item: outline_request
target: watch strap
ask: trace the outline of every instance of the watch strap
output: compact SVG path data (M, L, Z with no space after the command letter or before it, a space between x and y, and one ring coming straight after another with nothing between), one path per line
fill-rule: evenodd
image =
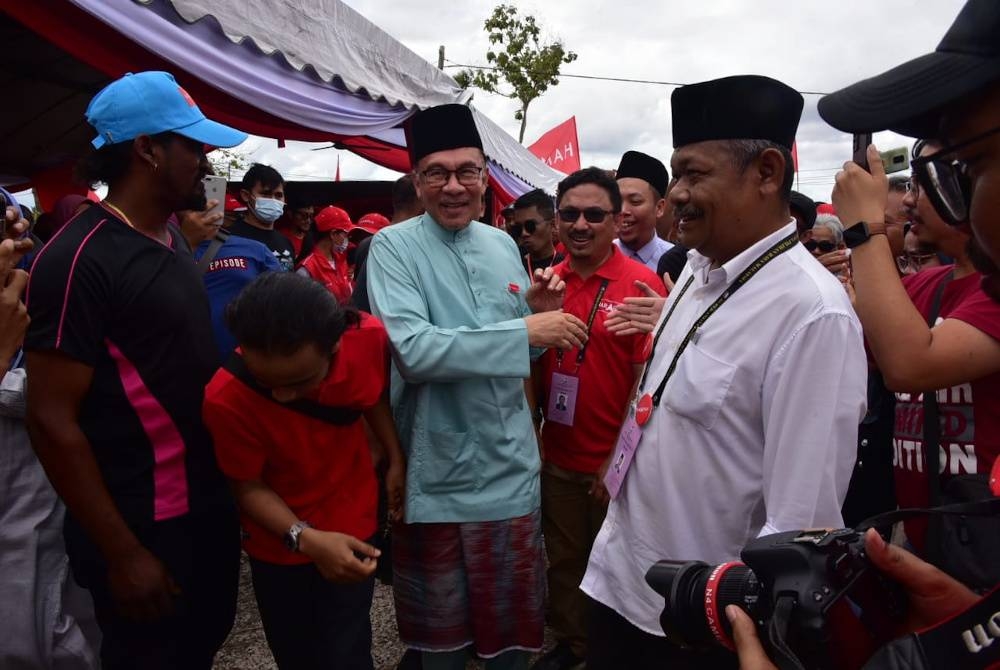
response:
M295 552L299 552L299 539L303 530L313 527L306 521L299 521L294 524L285 532L284 539L286 547L291 551Z

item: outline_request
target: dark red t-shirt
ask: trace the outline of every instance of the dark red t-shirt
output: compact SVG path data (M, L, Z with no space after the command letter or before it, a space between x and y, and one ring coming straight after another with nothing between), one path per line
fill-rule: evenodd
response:
M546 462L575 472L596 473L614 446L635 379L633 365L643 363L648 334L619 336L605 330L604 322L611 310L624 302L625 297L640 297L645 295L633 282L641 280L664 296L666 291L662 281L644 265L627 258L614 246L611 257L585 281L569 268L569 258L556 266L555 272L566 281L565 311L587 322L603 280L608 279L609 283L598 307L582 365L576 370L577 349L563 353L561 368L555 350L548 350L541 359L544 397L538 400L541 407L546 408L554 371L569 375L575 374L579 379L573 427L547 420L542 428Z
M345 533L365 540L376 530L377 485L362 419L347 426L338 426L303 415L263 397L222 369L218 371L206 389L204 418L214 438L219 466L227 477L240 481L259 479L269 486L297 515L317 529ZM312 398L325 405L368 409L377 403L387 385L388 339L383 326L375 317L362 313L361 326L345 331L329 374ZM249 534L243 545L248 554L257 559L277 564L297 564L310 562L306 556L288 551L281 537L272 534L241 513L242 528Z
M940 461L942 466L942 484L953 475L988 473L1000 450L1000 373L994 373L970 382L938 391L937 396L941 421ZM893 444L896 492L899 507L925 507L929 501L923 442L923 395L918 393L897 393L896 416ZM1000 339L1000 305L987 297L980 288L982 275L975 273L949 282L943 293L938 321L945 319L961 320L996 339ZM903 278L903 282L909 296L925 319L929 316L936 287L954 267L942 265ZM923 549L926 529L926 521L918 519L906 522L907 537L919 551Z

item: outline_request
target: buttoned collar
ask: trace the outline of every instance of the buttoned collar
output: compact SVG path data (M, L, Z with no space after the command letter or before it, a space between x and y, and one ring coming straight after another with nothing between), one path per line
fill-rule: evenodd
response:
M426 212L420 216L421 225L435 237L446 243L455 243L467 239L472 233L472 228L478 221L472 221L464 227L458 230L449 229L442 226L429 214Z
M703 284L719 282L728 283L737 277L756 259L772 246L791 234L795 229L796 224L794 218L783 227L758 241L738 254L718 268L711 269L712 261L693 249L688 252L688 260L691 265L693 273L700 278Z
M638 250L634 251L619 241L618 242L623 252L627 252L631 256L636 256L639 260L645 264L649 264L655 256L659 246L660 238L655 233L649 242L648 242Z

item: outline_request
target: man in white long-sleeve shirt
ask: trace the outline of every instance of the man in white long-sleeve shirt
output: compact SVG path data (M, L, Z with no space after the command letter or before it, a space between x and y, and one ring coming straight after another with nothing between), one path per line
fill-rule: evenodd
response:
M659 559L696 559L714 563L737 559L742 546L757 536L793 529L842 525L840 509L852 473L858 424L864 413L867 369L860 325L839 282L800 246L788 203L793 173L790 151L803 105L801 96L784 84L764 77L739 76L682 87L672 95L674 146L671 169L676 182L668 197L679 219L679 242L692 251L660 318L650 361L622 434L641 434L631 459L616 452L611 469L622 482L593 549L582 589L596 601L588 646L588 668L724 667L728 660L682 651L665 640L658 620L665 601L644 582L645 571Z

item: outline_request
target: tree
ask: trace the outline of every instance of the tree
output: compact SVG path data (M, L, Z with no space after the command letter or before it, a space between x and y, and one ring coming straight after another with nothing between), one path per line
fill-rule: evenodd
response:
M216 175L226 177L226 179L231 181L232 172L242 173L247 171L250 165L249 158L245 155L233 149L225 148L217 148L208 154L209 161Z
M529 15L521 18L513 5L502 4L497 6L483 25L488 34L491 47L486 56L490 69L463 70L454 77L463 88L471 86L516 100L520 103L521 107L514 115L515 119L521 121L519 141L523 142L529 105L550 87L557 85L561 64L575 61L578 55L565 49L561 41L542 45L540 37L540 29L534 17ZM502 90L501 80L511 88Z

